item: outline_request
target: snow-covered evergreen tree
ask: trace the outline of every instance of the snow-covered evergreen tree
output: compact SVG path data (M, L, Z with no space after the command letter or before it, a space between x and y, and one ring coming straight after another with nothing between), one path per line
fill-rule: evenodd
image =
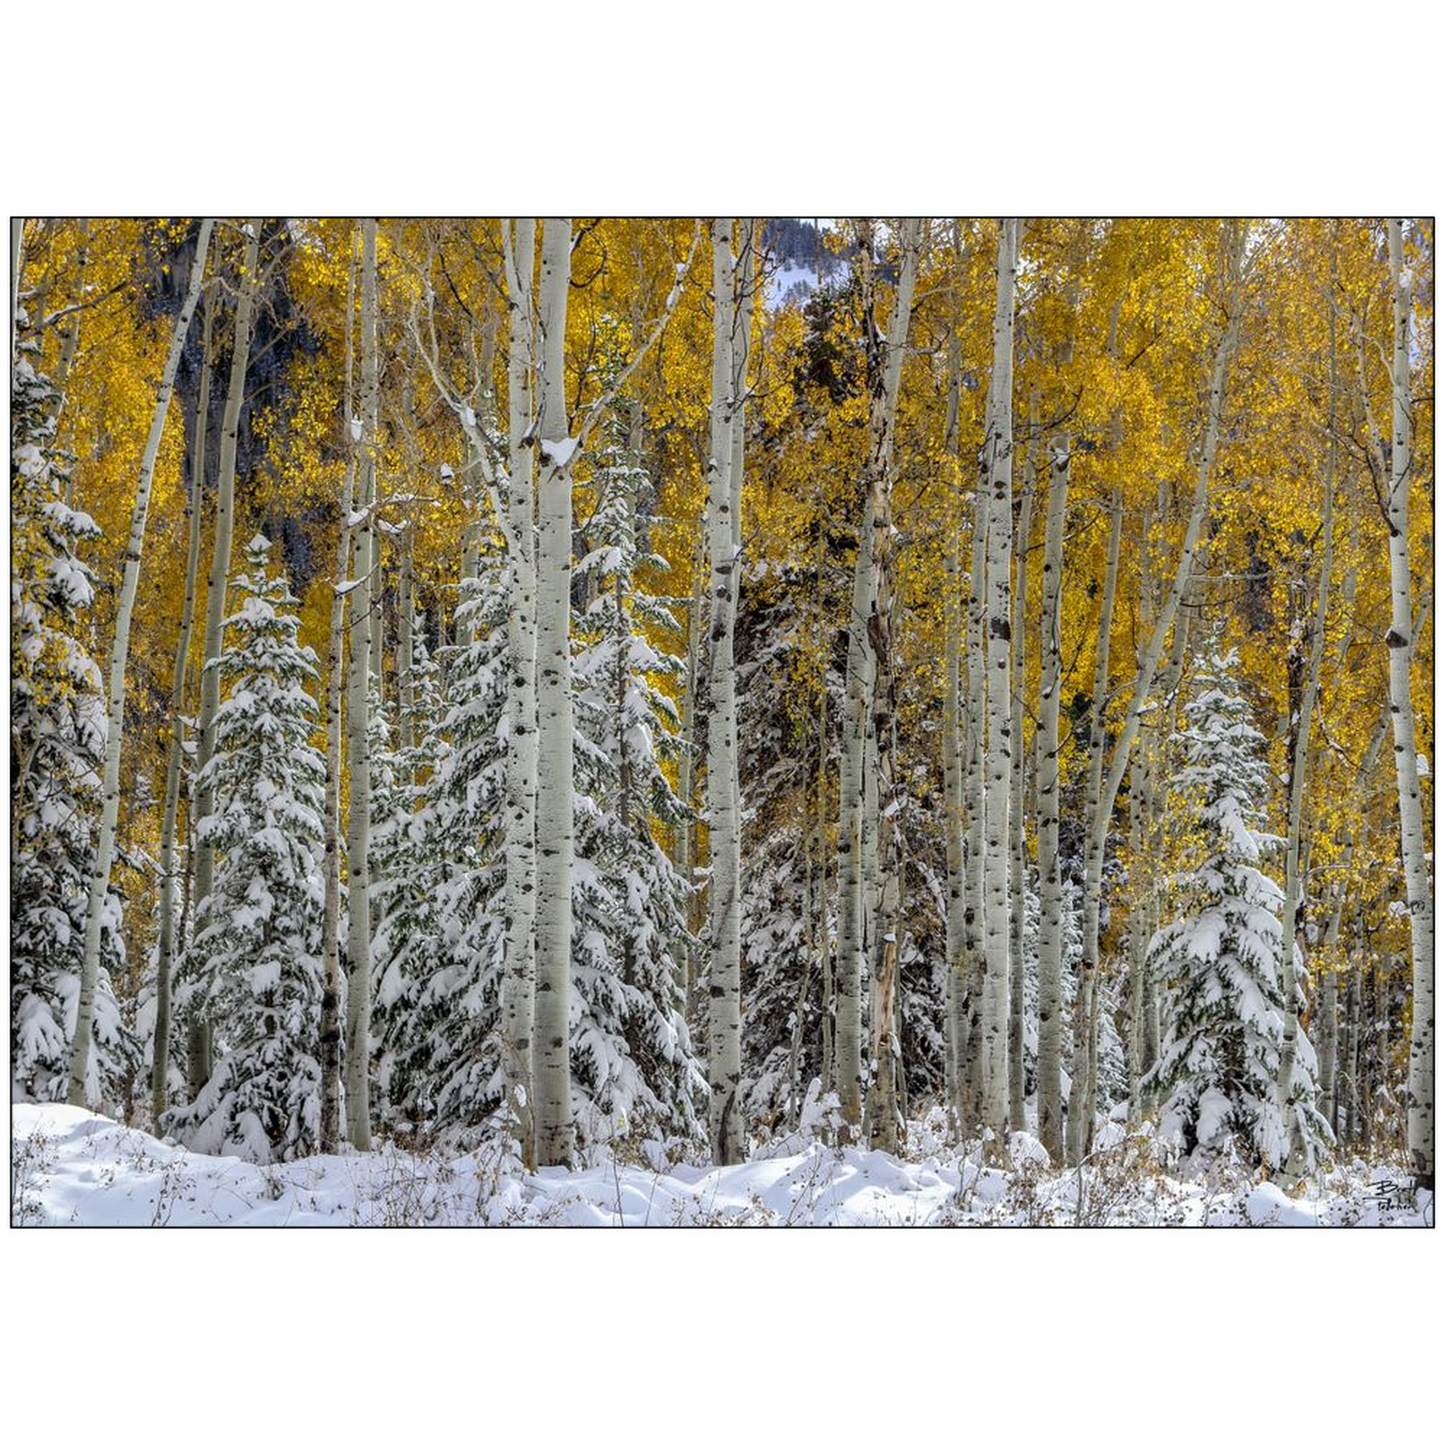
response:
M824 560L855 544L856 537L824 516L811 546L796 561L760 560L749 565L741 595L736 631L741 776L747 781L743 819L741 939L744 1007L742 1096L750 1122L782 1120L788 1115L794 1034L799 1033L796 1098L823 1067L825 988L818 938L809 955L805 839L814 854L812 928L830 940L836 927L836 840L839 719L844 711L844 659L833 618L847 609L849 575ZM897 765L906 782L899 818L910 883L903 891L895 1034L902 1058L901 1090L911 1106L941 1089L946 1068L944 1017L943 839L929 791L930 765L925 756L904 750ZM826 759L819 760L819 663L827 679ZM865 979L861 1002L865 1055L872 1038L870 987ZM903 676L905 705L914 705L913 689L926 684L922 672ZM828 842L820 851L816 836L820 806ZM801 1029L794 1027L802 1000ZM829 868L823 879L821 850Z
M12 752L11 1001L12 1097L64 1100L78 1001L89 882L93 866L105 738L105 711L100 670L77 639L83 618L94 598L94 575L77 551L100 534L92 519L63 502L65 459L56 450L57 393L47 378L33 370L39 347L27 337L18 344L12 374L11 748ZM102 920L101 955L85 1093L92 1106L115 1111L140 1054L115 997L110 977L124 961L118 896L112 890Z
M1128 1098L1128 1069L1126 1048L1117 1021L1127 1013L1127 981L1123 972L1116 968L1103 973L1096 982L1100 992L1097 1043L1097 1109L1106 1114L1116 1105Z
M897 1025L894 1032L895 1049L900 1051L900 1087L909 1109L922 1098L943 1094L946 1086L947 1052L944 1000L946 988L945 930L943 905L946 897L946 866L943 837L927 789L927 766L916 761L898 818L910 875L920 882L904 890L897 990Z
M805 833L794 818L793 826L751 831L745 861L747 884L742 927L742 962L745 984L742 1102L748 1119L768 1126L788 1121L810 1082L822 1069L822 973L810 955L805 901L806 865L800 844Z
M400 748L384 762L382 773L390 772L399 802L370 836L376 871L375 893L384 915L374 941L378 991L374 1019L379 1045L373 1101L377 1125L401 1133L415 1132L421 1120L419 1099L408 1095L407 1064L397 1074L397 1048L405 1050L410 1036L402 1016L417 993L407 970L424 970L426 959L438 957L433 946L442 926L436 905L443 885L442 853L434 813L428 809L436 796L433 782L451 749L441 729L446 710L441 695L441 670L431 656L423 615L413 621L413 649L408 688L398 688L401 697L410 699L411 748Z
M817 695L808 684L816 679L815 646L819 631L817 572L804 566L768 570L760 563L750 567L741 595L736 636L738 678L740 771L749 783L744 797L740 934L743 1002L741 1099L748 1122L765 1126L784 1123L824 1064L824 983L817 939L821 910L827 937L834 926L836 887L822 878L823 861L832 869L832 854L817 843ZM830 711L841 707L843 680L835 668L828 677ZM808 849L813 852L812 958L809 951Z
M468 1138L489 1125L500 1103L498 1019L505 922L502 912L507 666L507 581L505 556L489 544L478 555L476 576L464 580L456 617L473 641L442 650L449 702L440 719L439 671L426 661L417 677L419 757L407 761L428 775L414 784L413 806L394 837L381 829L380 847L395 858L383 895L384 917L374 943L377 985L373 1023L378 1041L378 1113L388 1128Z
M646 551L639 535L652 484L636 453L627 444L628 413L623 402L609 424L594 476L599 501L589 532L593 543L577 569L591 580L592 601L574 627L580 642L573 659L576 735L573 994L572 1030L574 1111L583 1138L610 1136L624 1119L626 1130L696 1137L704 1077L693 1051L675 968L673 946L687 935L687 888L655 832L678 824L686 814L662 766L676 756L678 720L675 706L660 684L681 673L682 662L655 640L677 629L668 599L651 594L638 577L642 568L665 569L665 560Z
M637 586L636 571L658 561L642 551L632 520L645 475L614 434L595 475L601 502L590 529L594 544L581 568L592 573L594 600L574 624L576 709L571 1052L575 1113L584 1143L630 1131L695 1136L702 1078L685 1021L670 947L686 932L685 887L653 832L683 815L663 768L675 743L676 711L660 685L677 662L651 638L674 623L665 602ZM470 1137L494 1124L503 1099L498 1030L505 937L503 805L507 732L507 581L504 555L484 546L458 612L474 640L444 656L450 705L439 727L414 720L418 757L392 759L404 794L407 768L427 776L414 786L413 809L397 824L379 826L376 848L390 879L384 886L385 915L377 937L379 1077L384 1089L383 1123L400 1131ZM434 698L435 681L415 689Z
M219 857L212 892L199 904L188 960L192 1005L211 1018L219 1055L214 1071L193 1102L169 1115L168 1127L193 1149L265 1162L304 1155L316 1147L320 1108L319 1030L324 760L311 741L318 709L306 686L317 677L314 653L297 641L296 601L285 579L269 573L267 539L257 536L246 549L245 570L233 583L242 604L227 622L230 640L215 664L228 694L217 712L216 748L205 768L215 796L215 809L198 826Z
M417 862L422 841L415 817L424 805L429 782L447 748L441 729L444 712L440 688L440 669L432 658L426 635L426 618L418 614L412 618L412 664L405 679L398 678L395 730L387 703L373 695L370 729L372 768L372 820L369 855L373 891L385 912L391 900L416 884L408 875ZM414 739L408 748L399 743L404 730Z
M1180 893L1179 915L1152 938L1147 957L1167 1006L1168 1027L1159 1060L1143 1084L1161 1099L1160 1134L1198 1158L1220 1153L1233 1141L1248 1162L1278 1168L1288 1155L1288 1135L1277 1092L1283 1005L1278 969L1282 891L1258 866L1264 851L1278 840L1256 828L1267 783L1261 735L1250 723L1248 705L1237 684L1237 655L1215 649L1199 667L1185 712L1184 763L1176 785L1191 812L1199 858L1190 873L1176 880ZM1289 1106L1295 1110L1309 1168L1331 1135L1315 1104L1315 1053L1301 1030Z
M370 823L368 837L368 868L375 905L398 863L392 852L402 818L411 809L412 799L403 778L397 743L397 729L393 720L393 699L382 696L378 677L369 675L367 727L370 780Z

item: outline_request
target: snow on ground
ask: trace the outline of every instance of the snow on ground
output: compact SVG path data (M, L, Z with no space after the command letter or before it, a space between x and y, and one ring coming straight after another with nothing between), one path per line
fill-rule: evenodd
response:
M724 1168L668 1164L665 1171L614 1161L572 1172L549 1168L527 1175L511 1155L496 1149L447 1158L382 1147L370 1154L346 1153L268 1167L197 1154L71 1106L18 1104L12 1107L12 1224L151 1225L930 1225L1069 1224L1158 1225L1433 1225L1433 1197L1412 1192L1399 1172L1356 1162L1288 1194L1275 1184L1236 1177L1181 1181L1153 1167L1150 1140L1121 1131L1084 1171L1048 1172L1040 1146L1026 1134L1013 1136L1013 1171L983 1168L977 1147L960 1155L926 1125L911 1125L908 1161L879 1152L805 1143L795 1152Z

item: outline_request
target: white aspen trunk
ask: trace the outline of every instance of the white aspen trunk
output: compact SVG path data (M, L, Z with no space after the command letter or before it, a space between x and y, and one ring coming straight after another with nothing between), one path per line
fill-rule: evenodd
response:
M1145 913L1142 894L1137 894L1131 902L1127 932L1129 995L1126 1045L1129 1089L1128 1119L1131 1124L1138 1123L1141 1110L1142 1053L1144 1010L1144 973L1146 966L1148 938L1144 934L1143 926ZM1143 856L1142 794L1148 786L1142 779L1138 790L1131 788L1128 805L1130 854L1133 859L1141 860Z
M215 748L216 712L220 702L219 677L215 664L222 646L233 532L237 437L249 356L255 298L259 282L259 244L262 218L252 218L237 296L227 394L223 411L217 472L217 500L202 656L195 770L197 781L189 830L194 843L193 905L198 907L211 891L214 869L214 849L198 836L199 824L213 811L212 787L199 780ZM202 1008L192 1010L188 1023L188 1085L193 1098L211 1074L210 1021Z
M376 701L379 706L384 696L384 676L383 625L385 595L380 533L372 519L370 527L369 565L367 571L371 601L369 612L368 645L368 671L376 680ZM373 472L373 492L366 505L374 508L376 501L374 489L375 477Z
M375 681L375 702L379 707L383 699L384 646L383 642L384 578L381 551L381 532L376 520L379 497L378 461L381 456L379 358L378 375L371 392L372 402L363 397L364 406L374 406L375 414L362 416L368 439L366 461L361 474L363 487L362 506L368 513L360 531L367 539L366 576L368 635L367 672ZM365 269L363 265L363 314L365 310ZM363 383L365 384L365 340L363 346ZM379 920L373 917L373 932Z
M1055 439L1050 458L1050 488L1043 563L1043 590L1040 627L1041 682L1037 747L1039 776L1038 861L1040 884L1038 1095L1039 1138L1056 1164L1064 1158L1062 1074L1062 880L1059 855L1059 732L1061 669L1061 594L1064 530L1071 476L1071 438L1065 434Z
M947 897L945 921L945 990L948 1103L955 1137L962 1137L964 1112L962 1051L964 1043L963 1009L966 1000L965 893L963 826L962 732L960 710L962 608L961 587L961 529L954 527L945 545L945 682L943 751ZM951 464L950 479L956 490L960 473L959 458L961 344L956 323L951 325L949 338L945 448Z
M340 1141L343 1101L342 1076L342 971L339 945L341 816L343 654L345 641L346 590L353 539L350 518L353 508L358 441L353 428L356 240L353 226L349 247L344 350L345 359L342 430L346 461L340 497L337 551L328 630L326 713L327 720L325 850L324 855L323 972L319 1040L322 1092L319 1145L322 1153L334 1153Z
M870 637L868 670L863 787L862 838L863 888L863 932L865 960L875 959L878 928L880 881L878 847L881 805L879 789L878 742L871 703L875 682L876 660L872 652ZM868 967L870 1011L876 1001L877 973ZM877 605L877 572L873 576L873 607ZM869 1061L865 1056L865 1078L869 1073ZM865 1090L865 1116L867 1103Z
M482 466L477 444L468 433L466 443L466 461L463 472L461 492L466 520L464 525L459 573L459 583L474 581L477 575L478 555L476 533L478 525L476 500L478 492L477 478ZM469 614L466 620L457 619L454 624L454 643L462 647L470 647L474 639L474 628ZM459 598L465 594L465 588L458 587Z
M156 1015L153 1039L152 1082L152 1123L157 1132L167 1105L172 976L176 951L176 896L177 858L176 839L184 755L186 699L190 642L195 620L209 401L213 307L207 304L204 315L200 385L193 426L186 509L187 527L187 556L182 611L173 666L171 709L171 739L168 747L165 795L160 844L160 912L156 980Z
M966 835L964 925L965 968L960 1031L960 1063L964 1134L968 1135L981 1123L984 1062L982 1039L985 969L983 946L984 900L985 810L983 759L986 667L986 568L989 516L988 449L986 444L979 447L973 506L966 644L964 658L965 734L962 795L967 812ZM985 439L992 433L992 401L990 396L985 419Z
M729 477L732 496L731 518L733 548L740 555L743 544L742 507L747 386L747 370L750 352L756 264L757 222L753 218L738 221L738 248L735 305L736 323L733 333L733 351L732 362L733 384L732 428Z
M536 799L536 983L534 1029L534 1121L536 1160L540 1166L572 1165L574 1134L569 1057L572 923L573 808L573 723L569 637L572 554L571 442L565 396L565 341L572 227L570 218L549 218L544 222L537 324L540 335L540 431L542 458L539 498L536 655L538 785Z
M737 256L731 267L731 378L727 418L730 435L727 480L729 490L732 562L725 576L719 574L714 554L715 597L726 581L732 590L725 606L727 621L727 696L720 710L728 715L720 730L726 739L728 776L723 780L730 795L731 819L727 833L724 875L731 873L732 885L719 887L718 852L714 844L713 896L714 982L721 980L724 992L710 994L719 1013L712 1029L719 1048L708 1055L719 1060L719 1070L710 1070L710 1112L715 1160L720 1163L742 1159L744 1122L736 1099L741 1076L741 788L738 756L733 637L740 600L743 542L742 519L744 482L747 373L751 339L757 221L751 218L737 221ZM714 707L718 708L718 613L714 609L713 654ZM709 783L713 776L713 736L710 729ZM728 908L730 915L725 921L719 906ZM721 1100L716 1087L723 1084Z
M1034 434L1035 406L1030 398L1030 441L1019 519L1011 625L1011 733L1012 759L1009 828L1010 893L1009 1030L1009 1121L1012 1132L1026 1129L1024 1036L1025 1032L1024 897L1025 882L1024 789L1027 753L1024 744L1024 717L1023 694L1026 652L1025 637L1029 546L1038 461L1038 442Z
M398 738L400 748L409 752L415 744L414 723L415 691L412 675L413 655L413 632L415 624L415 575L414 556L415 528L408 524L400 543L401 549L398 589L395 672L397 687Z
M71 1052L68 1103L82 1108L87 1105L86 1082L92 1040L95 992L98 983L102 918L110 882L119 807L121 750L124 720L125 680L132 617L139 578L154 470L165 426L179 360L201 289L213 223L208 217L202 221L185 297L175 327L156 398L139 472L110 659L102 816L89 892L76 1026Z
M845 1129L855 1138L862 1122L862 987L865 951L864 780L867 757L869 665L865 623L873 607L871 553L861 544L855 559L848 641L843 727L840 748L838 852L838 932L836 980L836 1057L837 1089ZM865 498L860 537L872 535L871 493Z
M1014 297L1019 221L1010 218L1000 221L997 270L998 278L994 327L991 426L985 445L988 458L989 514L986 567L986 737L984 751L984 948L985 970L982 1021L983 1082L982 1121L993 1133L989 1151L994 1158L1004 1158L1008 1119L1008 1020L1009 914L1008 863L1011 752L1010 621L1012 502L1012 412Z
M1410 631L1412 602L1409 557L1409 491L1413 459L1409 352L1412 303L1410 279L1404 269L1401 221L1392 217L1388 224L1390 268L1393 297L1393 434L1388 516L1392 622L1388 637L1390 695L1403 862L1412 941L1412 1022L1407 1090L1407 1135L1412 1169L1420 1186L1433 1189L1434 1127L1433 889L1426 862L1410 671L1416 635Z
M922 222L907 218L900 224L900 268L887 333L879 336L872 315L871 227L863 248L865 339L870 387L869 448L862 481L872 499L871 535L867 539L874 578L874 606L866 628L873 655L873 728L877 753L877 816L878 914L875 949L875 1005L872 1023L872 1076L875 1090L869 1109L873 1145L896 1153L898 1145L898 1089L895 1031L902 875L901 829L897 815L904 801L896 765L897 690L894 631L894 552L892 512L892 463L897 406L922 239Z
M1163 829L1169 806L1169 790L1164 775L1169 740L1176 736L1180 697L1180 685L1189 648L1191 605L1185 600L1176 618L1167 666L1162 676L1162 694L1167 703L1153 730L1155 734L1148 754L1141 808L1141 825L1145 847L1153 858L1163 858L1167 846ZM1142 1079L1154 1066L1160 1055L1161 1015L1159 994L1147 965L1147 947L1159 925L1161 881L1156 870L1152 869L1143 901L1143 919L1139 933L1143 954L1143 972L1139 1055L1138 1108L1140 1115L1152 1105L1143 1092Z
M714 334L709 468L709 551L712 580L711 635L711 706L708 731L707 805L711 862L711 954L709 980L709 1135L715 1164L740 1163L744 1129L737 1098L741 1075L740 1030L740 828L733 641L738 553L734 542L736 499L731 479L735 372L732 346L737 322L733 294L732 219L720 217L712 222Z
M1342 1058L1339 945L1346 890L1341 882L1331 886L1332 907L1323 942L1327 962L1321 980L1318 1003L1319 1035L1316 1044L1319 1062L1320 1108L1338 1139L1342 1140L1340 1115ZM1341 664L1347 660L1354 639L1357 586L1357 566L1351 560L1341 580L1341 606L1348 622L1337 644L1335 656ZM1359 556L1359 510L1351 505L1348 554L1351 559ZM1336 416L1338 375L1336 366L1332 365L1330 380L1330 410L1332 425ZM1347 832L1341 862L1346 871L1353 856L1354 836ZM1390 728L1390 717L1387 704L1375 732L1379 743ZM1331 352L1334 361L1335 317L1330 313ZM1332 252L1331 285L1338 279L1337 263ZM1371 769L1378 754L1378 747L1370 761Z
M1144 1021L1145 972L1149 937L1144 931L1145 901L1153 880L1145 877L1144 846L1145 816L1154 768L1153 748L1148 736L1139 743L1138 780L1131 784L1128 806L1129 851L1135 866L1130 878L1131 893L1127 932L1129 996L1126 1038L1129 1122L1136 1123L1141 1113L1142 1049ZM1140 588L1139 627L1145 631L1158 602L1152 552L1146 549ZM1146 512L1140 535L1147 537L1152 533L1156 512ZM1167 504L1165 488L1161 485L1157 516L1166 514ZM1173 633L1177 645L1185 630L1182 624ZM1159 734L1156 718L1151 734Z
M1207 421L1201 446L1189 516L1173 581L1141 660L1129 709L1114 748L1111 765L1092 811L1087 840L1082 948L1076 1018L1087 1036L1090 1018L1094 1016L1094 974L1098 959L1098 931L1105 843L1114 803L1153 688L1159 662L1189 580L1208 506L1209 486L1220 434L1226 379L1239 333L1241 277L1248 226L1231 222L1232 232L1226 263L1226 323L1215 353L1210 382ZM1072 1167L1081 1162L1090 1142L1093 1117L1083 1117L1087 1109L1076 1109L1070 1104L1068 1131L1068 1162ZM1075 1041L1075 1066L1087 1065L1090 1046L1088 1038ZM1076 1074L1072 1084L1075 1094L1088 1083Z
M1345 1097L1343 1102L1345 1139L1356 1141L1360 1134L1361 1104L1359 1081L1361 1003L1361 963L1353 948L1346 1007L1344 1056L1346 1061L1344 1085Z
M350 790L347 835L347 951L345 1105L347 1141L360 1152L371 1149L370 1091L371 943L372 926L368 853L370 820L369 694L368 675L372 666L372 609L379 601L374 566L374 509L379 397L379 366L377 346L376 218L362 220L361 295L362 425L360 486L361 518L352 536L352 575L347 596L349 659L347 682L347 723Z
M792 1018L787 1085L785 1095L785 1117L791 1126L795 1126L799 1117L802 1091L799 1087L799 1066L807 1000L811 987L818 935L817 904L819 892L816 879L811 818L804 812L801 845L803 857L803 918L804 957L801 979Z
M821 980L821 1058L820 1077L823 1091L836 1090L834 1040L834 981L828 919L828 857L826 843L826 769L828 749L828 706L826 628L820 598L818 611L819 633L817 645L821 671L811 827L814 835L813 849L816 855L818 875L815 882L816 932L815 943ZM821 589L824 563L823 532L819 528L814 582Z
M13 367L15 357L18 326L20 282L24 267L24 217L11 216L11 246L10 251L12 304L10 309L11 325L11 363Z
M863 1116L861 1137L868 1138L870 1131L870 1106L874 1101L877 1057L870 1047L871 1032L878 1019L878 994L877 951L879 935L880 874L878 849L880 834L879 755L871 701L874 689L875 662L870 639L865 697L865 731L861 827L860 831L863 878L863 952L867 999L863 1045ZM875 571L872 575L875 609L878 576Z
M1288 1129L1288 1154L1284 1172L1293 1177L1304 1169L1297 1111L1291 1105L1292 1084L1298 1050L1299 998L1295 966L1297 922L1301 901L1300 853L1305 792L1307 788L1311 732L1325 647L1334 541L1334 500L1337 444L1333 412L1335 377L1334 318L1330 313L1330 404L1322 518L1323 547L1310 656L1291 758L1285 889L1281 915L1280 973L1284 1012L1284 1029L1277 1080L1279 1107Z
M1093 908L1093 925L1096 937L1100 890L1089 888L1087 877L1097 865L1102 880L1103 846L1099 843L1096 859L1093 843L1101 802L1112 619L1117 589L1123 518L1123 495L1117 487L1112 494L1105 580L1096 632L1096 645L1090 725L1089 769L1085 827L1091 848L1086 857L1085 936L1090 932L1089 909ZM1081 962L1074 1003L1070 1098L1068 1107L1067 1144L1068 1160L1076 1165L1086 1152L1093 1127L1089 1094L1090 1027L1094 1014L1094 961L1086 956Z
M535 253L535 220L520 218L503 226L510 323L508 349L509 460L507 527L510 601L509 618L509 657L511 677L506 781L507 955L502 998L503 1074L525 1165L533 1160L533 1037L536 966L535 954L537 743L536 647L537 607L531 428L533 403L531 380L534 334L532 291Z
M1336 1104L1337 1092L1338 1030L1338 974L1331 961L1321 976L1317 1008L1317 1050L1319 1066L1319 1107L1333 1133L1339 1131ZM1331 955L1338 942L1340 910L1336 905L1324 938L1324 948Z
M1158 1062L1161 1049L1162 1020L1159 993L1152 975L1146 974L1144 992L1144 1020L1141 1062L1146 1073ZM1146 931L1151 939L1159 924L1159 899L1157 891L1151 893L1147 903Z
M687 616L686 665L680 721L681 747L678 764L678 797L687 809L692 809L696 789L695 778L696 706L700 656L706 549L706 529L700 528L692 565L693 585ZM692 817L688 814L677 826L674 848L674 861L678 874L689 886L687 914L691 931L696 935L701 929L700 894L696 887L696 832ZM678 980L690 1016L694 976L692 946L688 939L678 939L673 947Z

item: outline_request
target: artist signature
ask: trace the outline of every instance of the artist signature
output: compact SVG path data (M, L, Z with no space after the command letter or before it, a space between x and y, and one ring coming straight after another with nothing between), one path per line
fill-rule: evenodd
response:
M1414 1210L1416 1201L1414 1188L1408 1183L1397 1181L1384 1180L1372 1183L1369 1188L1367 1197L1382 1211L1403 1211Z

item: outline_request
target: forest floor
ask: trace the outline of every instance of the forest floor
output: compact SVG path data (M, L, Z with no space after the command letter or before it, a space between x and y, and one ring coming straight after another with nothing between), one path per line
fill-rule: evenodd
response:
M666 1161L655 1146L643 1146L654 1164L595 1153L587 1168L526 1173L512 1154L497 1148L448 1157L382 1145L370 1153L349 1152L271 1166L196 1154L86 1111L63 1105L12 1106L12 1224L147 1226L284 1225L909 1225L1362 1226L1434 1224L1433 1196L1414 1192L1399 1169L1355 1160L1287 1190L1235 1168L1181 1179L1157 1166L1149 1137L1106 1128L1091 1160L1080 1170L1050 1170L1037 1143L1026 1135L1013 1136L1013 1170L983 1168L978 1150L947 1147L934 1119L911 1124L905 1158L868 1150L833 1148L797 1137L757 1149L748 1163L724 1168Z

